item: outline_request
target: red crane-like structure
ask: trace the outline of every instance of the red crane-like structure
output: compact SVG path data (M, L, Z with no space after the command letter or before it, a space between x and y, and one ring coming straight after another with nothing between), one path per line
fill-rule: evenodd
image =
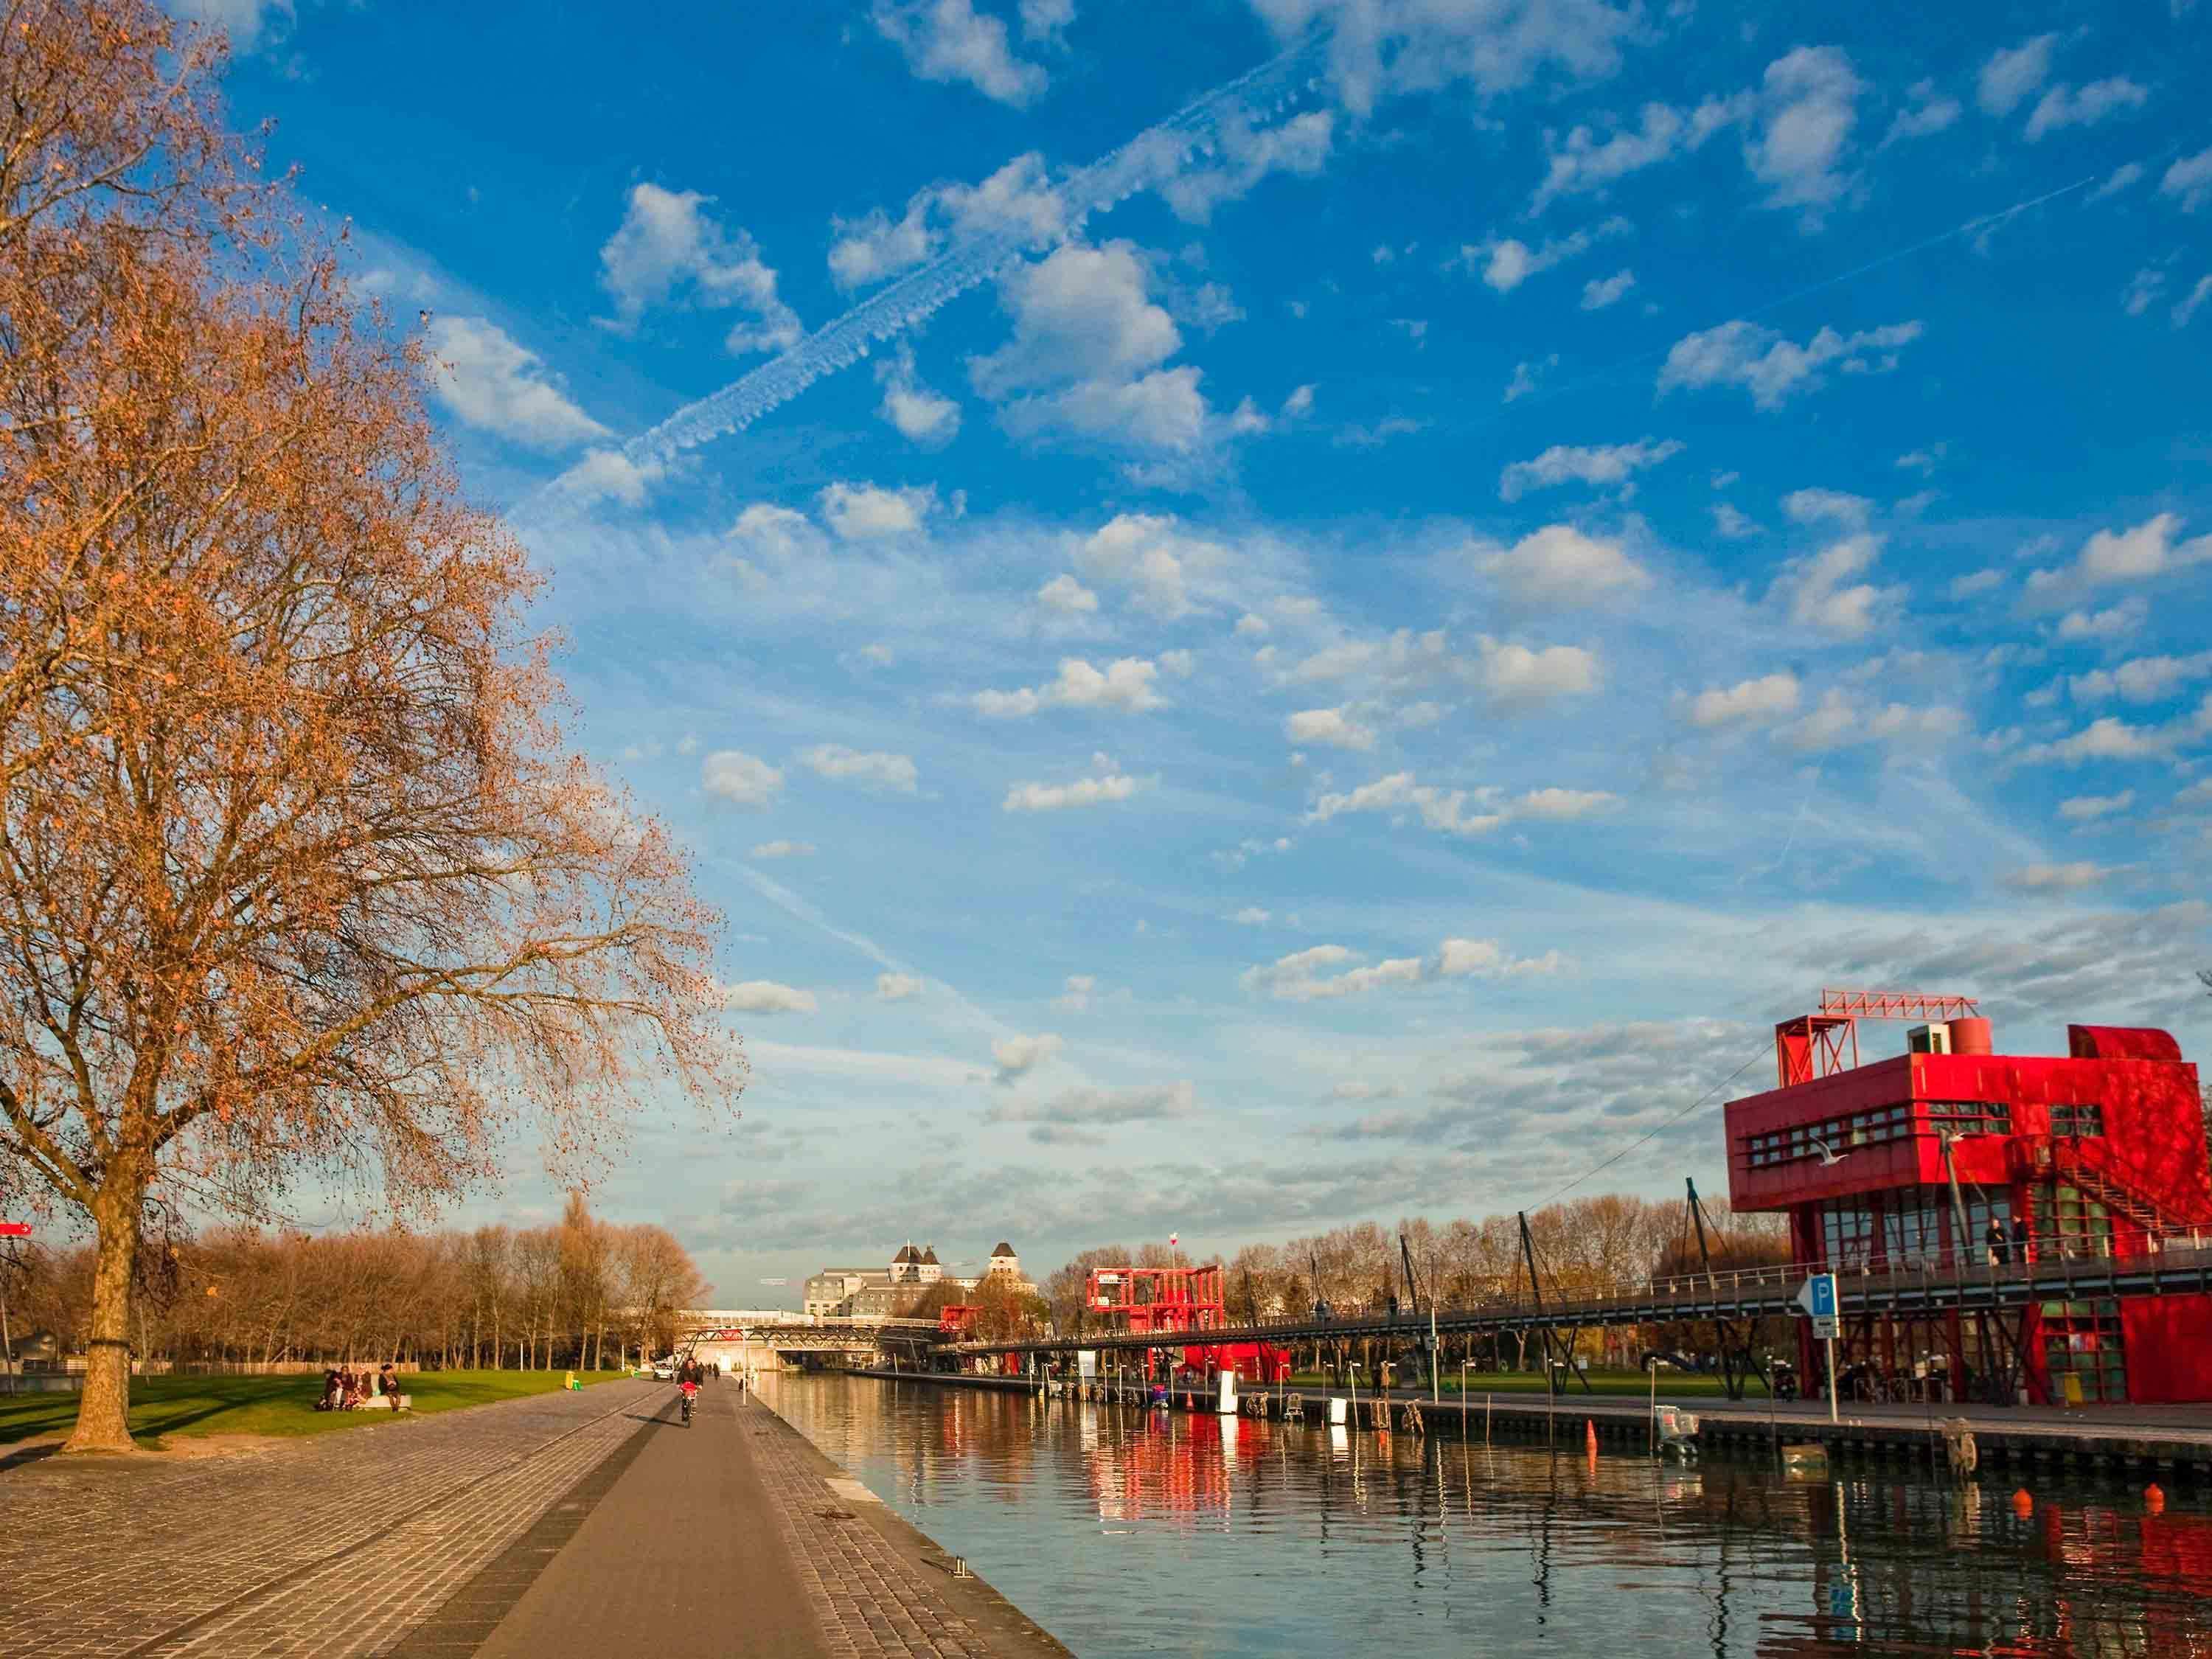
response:
M1775 1028L1778 1086L1788 1088L1859 1066L1856 1025L1860 1019L1948 1021L1978 1018L1975 998L1903 991L1823 988L1817 1011L1778 1023Z

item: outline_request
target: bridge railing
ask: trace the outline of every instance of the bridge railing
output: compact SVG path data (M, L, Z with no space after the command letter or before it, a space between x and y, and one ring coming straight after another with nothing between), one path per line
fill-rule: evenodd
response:
M1204 1346L1285 1335L1420 1334L1433 1318L1455 1327L1488 1321L1571 1324L1600 1322L1637 1323L1745 1316L1744 1302L1761 1303L1760 1316L1785 1313L1788 1302L1814 1274L1835 1273L1839 1304L1876 1307L1914 1291L1922 1303L1939 1291L1964 1292L1983 1288L1997 1296L2009 1287L2063 1279L2068 1300L2077 1280L2084 1295L2099 1294L2099 1281L2125 1267L2160 1261L2212 1273L2212 1227L2177 1227L2130 1241L2116 1253L2110 1238L1979 1246L1967 1251L1871 1251L1835 1263L1797 1261L1621 1279L1595 1290L1586 1280L1568 1295L1536 1296L1522 1290L1396 1314L1363 1311L1329 1316L1285 1314L1224 1321L1214 1327L1165 1327L1142 1334L1153 1346ZM969 1341L943 1346L960 1352L989 1352L1030 1347L1075 1346L1079 1334L1008 1343ZM1097 1335L1126 1346L1133 1334L1103 1330Z

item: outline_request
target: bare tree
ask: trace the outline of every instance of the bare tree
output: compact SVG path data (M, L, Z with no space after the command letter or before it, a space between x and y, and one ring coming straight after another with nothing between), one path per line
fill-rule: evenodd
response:
M495 1147L512 1122L538 1118L556 1169L599 1158L643 1066L708 1102L732 1095L742 1076L708 971L720 917L695 897L684 854L565 749L548 645L520 623L538 580L500 522L463 504L421 399L423 356L356 308L333 247L314 246L292 221L283 186L236 187L238 151L215 119L214 52L143 0L23 0L0 64L0 993L22 1019L0 1027L0 1150L96 1235L88 1377L70 1449L126 1449L133 1285L147 1204L172 1194L252 1216L303 1176L374 1194L397 1213L425 1210L495 1171Z

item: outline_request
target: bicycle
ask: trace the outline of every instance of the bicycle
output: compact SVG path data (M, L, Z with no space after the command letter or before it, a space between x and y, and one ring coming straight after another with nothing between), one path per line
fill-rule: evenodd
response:
M680 1389L682 1425L688 1428L691 1424L694 1402L699 1385L687 1382Z

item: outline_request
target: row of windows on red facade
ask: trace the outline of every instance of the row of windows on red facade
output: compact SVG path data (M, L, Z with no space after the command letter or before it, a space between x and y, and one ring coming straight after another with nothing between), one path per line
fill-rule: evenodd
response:
M1749 1162L1753 1169L1897 1139L1913 1133L1948 1133L1954 1135L2001 1135L2012 1133L2011 1109L2003 1103L1929 1102L1923 1104L1924 1119L1916 1123L1913 1105L1894 1104L1833 1119L1747 1137ZM2063 1137L2101 1136L2104 1132L2101 1107L2094 1103L2063 1103L2051 1108L2051 1133Z

